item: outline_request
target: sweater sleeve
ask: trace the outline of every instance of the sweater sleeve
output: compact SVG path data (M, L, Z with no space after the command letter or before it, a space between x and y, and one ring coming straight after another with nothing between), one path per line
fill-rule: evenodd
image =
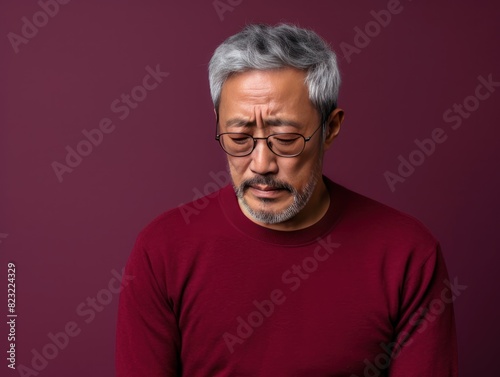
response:
M139 236L125 268L125 274L133 277L123 289L120 294L117 323L116 346L116 357L115 357L117 377L160 377L181 376L179 359L181 338L175 315L167 299L165 280L161 271L163 260L155 260L144 245L143 238Z
M457 377L457 350L453 302L467 286L460 285L455 278L450 283L439 244L432 253L417 270L411 271L402 288L400 295L400 313L399 320L396 326L396 333L391 364L389 373L389 377Z

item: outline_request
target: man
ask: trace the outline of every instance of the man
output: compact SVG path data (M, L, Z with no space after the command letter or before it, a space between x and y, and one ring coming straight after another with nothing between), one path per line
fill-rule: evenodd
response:
M135 277L121 294L117 330L117 377L146 376L305 376L383 376L400 377L457 376L456 343L452 303L455 291L448 277L438 242L421 223L411 217L344 188L322 175L323 156L339 132L345 113L336 105L340 80L335 55L324 41L313 32L288 25L270 26L250 25L218 47L211 60L209 69L210 85L216 119L216 138L226 153L232 183L208 198L206 207L185 221L190 204L163 213L141 232L126 267L126 273Z

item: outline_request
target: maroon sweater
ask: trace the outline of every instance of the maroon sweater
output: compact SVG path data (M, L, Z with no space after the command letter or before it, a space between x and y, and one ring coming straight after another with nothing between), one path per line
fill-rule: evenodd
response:
M454 279L448 280L445 264L437 241L421 223L413 218L334 183L325 177L331 200L329 210L319 222L305 229L287 232L267 229L252 222L241 212L231 185L210 196L164 213L147 226L140 234L126 266L126 274L134 277L121 293L117 328L116 377L184 376L189 377L247 376L268 377L292 376L315 377L337 376L446 377L457 375L456 338L452 303L464 288Z

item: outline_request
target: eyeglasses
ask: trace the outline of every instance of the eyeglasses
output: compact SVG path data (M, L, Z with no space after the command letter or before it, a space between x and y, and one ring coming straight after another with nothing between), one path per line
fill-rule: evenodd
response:
M270 150L276 155L282 157L295 157L301 154L305 148L306 143L311 140L315 133L324 125L322 123L308 138L298 133L276 133L265 137L257 138L245 133L228 132L219 134L216 134L215 140L218 140L223 150L228 154L235 157L242 157L250 155L256 147L258 140L266 140L266 143Z

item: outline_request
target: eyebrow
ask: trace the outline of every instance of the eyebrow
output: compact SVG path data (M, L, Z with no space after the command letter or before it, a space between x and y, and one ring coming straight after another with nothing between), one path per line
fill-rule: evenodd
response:
M304 127L301 123L288 119L276 118L274 119L268 119L264 121L264 124L270 126L291 126L298 129L302 129ZM227 127L247 127L256 125L256 121L249 121L242 118L232 118L225 122Z

